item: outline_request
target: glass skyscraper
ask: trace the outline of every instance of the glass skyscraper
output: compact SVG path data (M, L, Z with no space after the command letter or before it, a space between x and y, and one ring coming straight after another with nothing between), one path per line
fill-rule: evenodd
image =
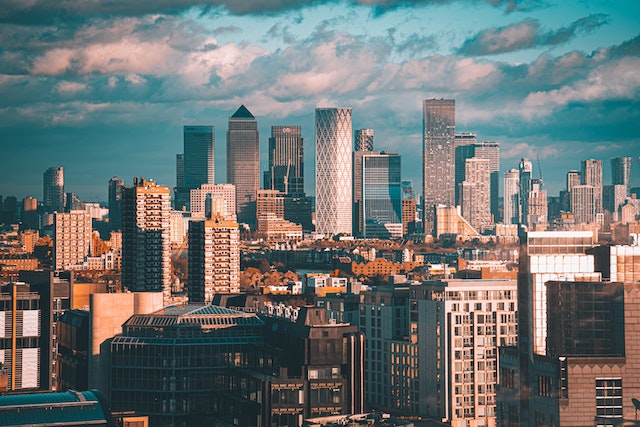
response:
M402 224L401 199L401 157L396 153L382 152L370 152L362 157L362 206L363 231L364 237L377 237L382 238L391 237L387 228L389 224Z
M346 234L352 234L352 108L317 108L315 112L316 132L316 231L327 235Z
M626 193L625 195L629 195L629 187L631 176L631 167L632 161L631 157L617 157L611 159L612 185L624 185Z
M43 175L43 197L44 211L47 213L60 212L64 212L64 171L63 167L57 166L59 167L51 167L46 170Z
M260 186L259 134L257 121L245 106L241 105L229 120L227 135L227 183L236 185L236 209L238 222L252 225L256 223L255 212L256 193Z
M269 168L264 174L264 185L265 189L277 190L289 196L298 197L304 196L304 161L303 140L300 126L272 126L269 141Z
M423 165L424 229L427 234L433 232L434 220L434 206L438 204L451 205L455 204L455 164L454 160L455 138L455 100L435 99L430 99L423 102Z

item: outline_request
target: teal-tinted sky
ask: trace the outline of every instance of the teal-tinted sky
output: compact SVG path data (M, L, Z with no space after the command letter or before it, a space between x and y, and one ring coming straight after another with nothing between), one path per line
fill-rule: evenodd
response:
M107 180L117 174L130 184L133 176L144 176L173 187L175 183L175 154L182 151L182 125L209 124L216 126L216 182L225 180L225 142L227 119L243 103L258 118L265 169L267 139L272 125L302 125L305 144L307 193L314 193L314 107L352 107L354 129L366 127L375 129L375 148L398 151L402 156L403 174L421 192L421 100L433 97L456 98L458 131L477 132L478 138L502 143L502 171L515 167L521 157L539 158L543 176L551 196L563 188L565 171L579 168L581 159L596 158L605 161L604 183L610 183L609 158L622 155L640 157L640 6L637 1L539 0L360 0L356 1L248 0L161 0L150 2L60 0L0 1L0 194L42 198L42 171L53 165L65 166L66 189L89 201L106 200ZM640 185L640 167L634 162L633 185Z

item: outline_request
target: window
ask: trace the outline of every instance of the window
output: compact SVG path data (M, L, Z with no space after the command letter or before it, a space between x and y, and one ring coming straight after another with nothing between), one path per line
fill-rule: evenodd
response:
M596 421L598 426L614 425L612 422L607 422L607 419L616 418L622 418L622 379L618 378L610 378L600 379L596 378Z

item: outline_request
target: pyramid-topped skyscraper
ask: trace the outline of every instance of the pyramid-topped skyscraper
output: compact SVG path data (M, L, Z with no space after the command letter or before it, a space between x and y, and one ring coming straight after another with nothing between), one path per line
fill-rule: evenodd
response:
M229 119L227 135L227 183L236 185L236 209L238 222L255 225L255 209L256 193L259 188L260 174L259 143L259 136L257 120L245 106L241 105L238 109Z

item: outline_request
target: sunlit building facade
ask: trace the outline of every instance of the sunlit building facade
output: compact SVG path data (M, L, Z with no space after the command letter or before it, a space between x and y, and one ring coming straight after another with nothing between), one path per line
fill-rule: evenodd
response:
M330 236L340 234L352 234L352 112L351 108L317 108L315 112L316 130L316 232Z
M455 199L455 100L435 99L423 100L423 193L424 229L426 234L431 234L433 230L435 215L434 207L439 204L454 205Z
M257 121L245 106L241 105L238 109L229 119L227 135L227 183L235 185L236 189L236 211L238 222L255 225L255 209L256 193L260 186L260 161L259 134Z

